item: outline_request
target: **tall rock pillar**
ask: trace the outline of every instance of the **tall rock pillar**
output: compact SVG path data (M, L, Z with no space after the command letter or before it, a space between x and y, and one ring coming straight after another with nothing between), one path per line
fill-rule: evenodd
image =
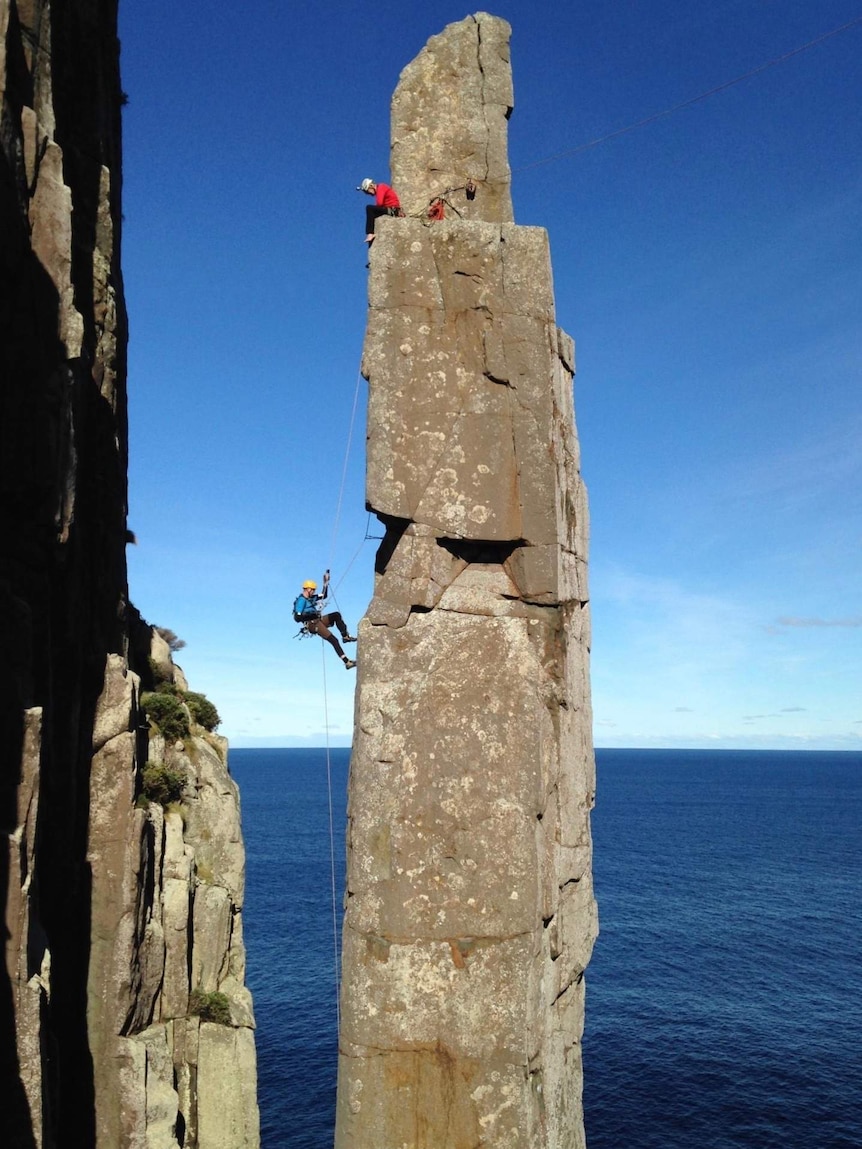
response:
M583 1146L580 1040L583 1025L584 973L597 928L591 881L589 814L595 790L588 677L587 512L572 411L573 341L556 326L547 233L512 223L505 127L511 105L507 23L481 13L445 28L405 70L393 100L393 182L409 212L446 193L446 219L382 219L372 251L364 372L369 381L367 500L387 532L377 555L374 597L360 626L358 692L351 768L336 1149L530 1149Z

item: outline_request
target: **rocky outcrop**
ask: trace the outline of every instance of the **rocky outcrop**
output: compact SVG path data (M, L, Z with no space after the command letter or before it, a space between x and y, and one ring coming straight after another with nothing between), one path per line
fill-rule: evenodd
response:
M94 749L87 858L93 875L91 945L88 985L88 1034L93 1059L97 1147L148 1145L248 1149L259 1145L253 1011L245 976L242 914L245 858L240 826L239 792L228 771L226 741L194 723L177 680L185 681L178 668L155 681L156 691L138 697L140 680L113 657L97 717L96 730L121 729L140 720L139 703L158 717L153 699L171 701L189 728L182 738L166 737L153 717L146 728L146 762L121 732ZM150 665L165 670L163 641L154 633Z
M500 200L477 183L473 219L381 219L372 251L364 370L369 382L367 501L387 528L377 557L374 597L360 626L358 688L351 770L336 1149L502 1147L524 1149L583 1146L580 1045L583 1023L584 973L598 925L591 882L589 813L595 791L588 675L587 509L573 422L573 341L557 327L546 232L501 220ZM457 111L433 139L417 124L405 135L403 108L424 106L431 56L437 101L462 112L467 125L482 123L486 70L480 45L492 43L495 63L508 59L508 25L484 14L447 28L403 74L393 102L393 150L418 200L425 170L462 183L463 139ZM488 170L508 172L504 136L494 135L486 159ZM495 90L509 91L510 80L497 76Z
M168 654L128 604L126 577L126 325L120 266L121 111L115 0L0 0L0 627L0 830L0 913L5 926L5 958L0 974L0 1143L13 1149L69 1145L113 1149L197 1145L235 1147L258 1144L251 1008L243 982L242 857L237 796L226 769L226 746L214 736L192 729L179 747L149 730L141 706L141 685L184 685ZM148 759L179 773L185 781L173 809L144 795Z
M392 102L391 165L393 182L408 215L421 214L437 196L447 199L450 213L459 218L509 222L513 219L507 146L507 124L514 104L509 47L511 30L504 20L479 12L433 36L417 57L403 71ZM476 194L468 193L468 182L474 185Z

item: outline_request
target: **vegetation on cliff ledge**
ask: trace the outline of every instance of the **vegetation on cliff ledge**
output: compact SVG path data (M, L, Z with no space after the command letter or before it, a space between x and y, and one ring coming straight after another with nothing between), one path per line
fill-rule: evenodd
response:
M183 691L180 696L187 706L191 715L192 721L210 732L215 731L220 724L221 720L215 705L203 694L189 691Z
M188 737L190 730L190 721L209 732L215 731L220 724L221 720L215 705L201 693L184 690L170 682L158 682L155 691L142 694L141 704L151 721L168 740L175 741Z
M165 690L163 683L157 691L144 693L141 697L141 704L151 722L163 735L167 741L174 742L188 737L190 731L189 714L176 694Z
M229 1000L225 994L217 991L207 992L197 989L191 991L189 998L189 1011L190 1015L198 1016L202 1021L208 1021L227 1026L231 1025L231 1017Z
M180 800L188 779L184 770L171 767L165 764L148 761L143 769L142 778L142 793L144 797L151 801L157 802L164 806Z

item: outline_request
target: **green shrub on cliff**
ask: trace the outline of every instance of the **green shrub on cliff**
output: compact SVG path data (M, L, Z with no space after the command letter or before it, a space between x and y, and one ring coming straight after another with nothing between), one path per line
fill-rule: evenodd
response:
M193 721L208 731L212 732L217 729L221 720L215 705L201 693L186 691L181 694L182 699L187 705Z
M171 694L160 692L151 692L142 694L141 704L151 721L164 736L166 740L172 742L186 738L189 734L189 723L188 716L179 699Z
M164 806L179 800L187 783L187 775L183 770L170 767L164 764L147 761L142 773L142 795L151 801L157 802Z
M209 732L215 731L220 724L221 720L215 705L202 693L183 690L174 683L160 682L154 691L142 695L142 705L151 720L169 741L187 738L189 731L189 720L183 705L187 708L193 722Z
M162 678L155 679L154 693L165 694L177 697L181 697L182 693L181 689L173 682Z
M231 1018L229 1001L226 995L218 991L207 992L197 989L191 992L189 998L189 1014L197 1016L202 1020L224 1025L231 1025Z

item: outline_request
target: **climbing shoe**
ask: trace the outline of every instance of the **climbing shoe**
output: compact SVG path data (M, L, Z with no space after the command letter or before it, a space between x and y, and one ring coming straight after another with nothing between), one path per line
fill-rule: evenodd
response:
M343 639L344 643L355 643L357 640L356 636L345 635Z
M344 657L343 661L346 669L350 670L356 667L356 661L346 657Z

